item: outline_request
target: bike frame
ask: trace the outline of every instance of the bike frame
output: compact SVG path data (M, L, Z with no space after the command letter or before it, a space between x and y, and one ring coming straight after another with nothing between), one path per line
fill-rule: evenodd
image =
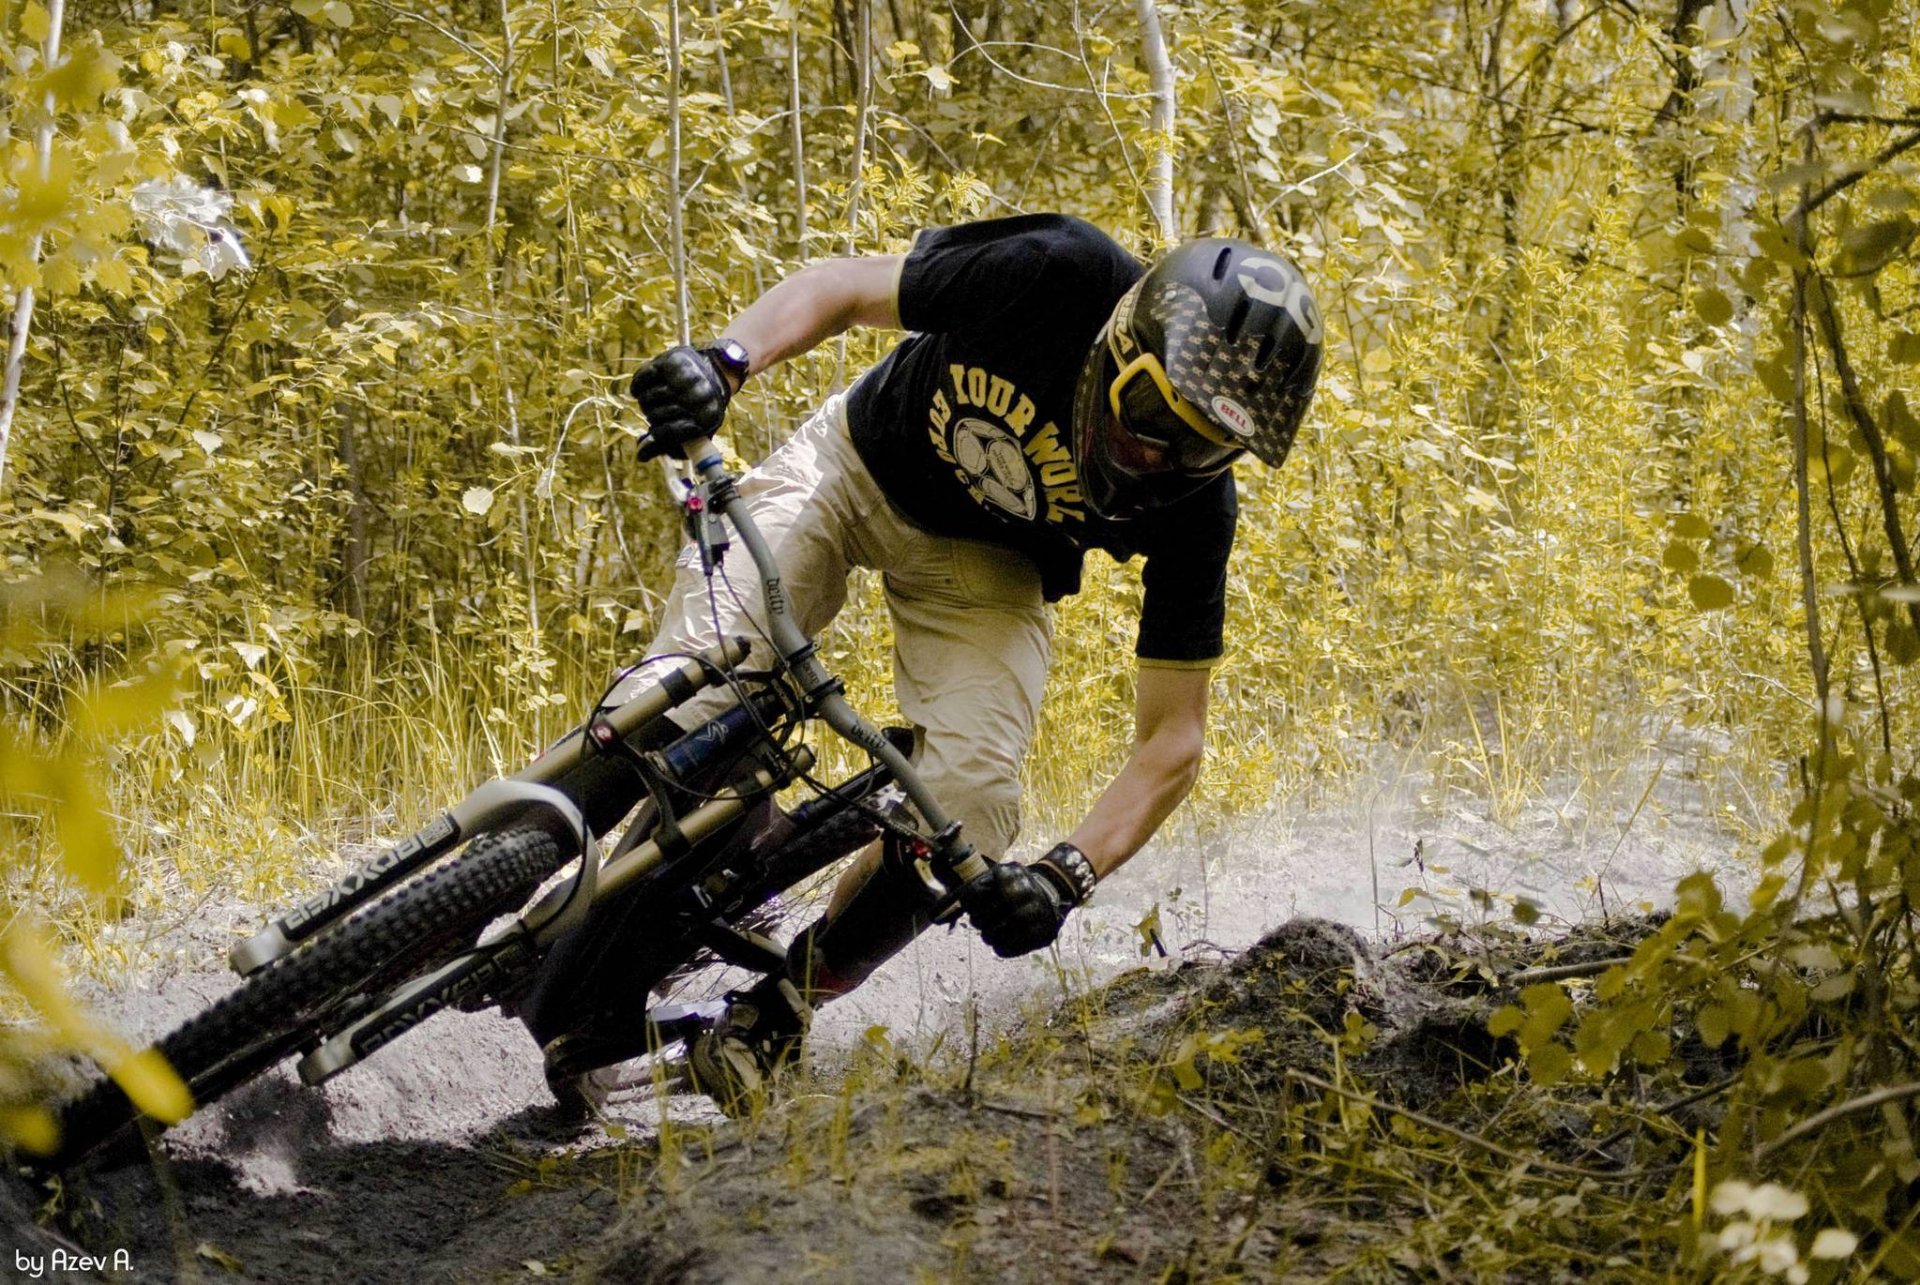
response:
M575 843L580 869L529 906L511 926L384 998L307 1053L298 1065L302 1080L316 1085L357 1062L443 1008L481 1002L533 968L556 940L579 924L595 902L656 873L745 814L751 802L806 774L814 758L804 745L785 750L768 739L756 714L746 745L733 758L732 788L676 816L655 770L637 747L666 714L718 682L730 682L749 651L748 638L728 638L670 668L631 700L600 711L515 777L489 781L402 843L231 951L231 963L242 974L255 971L464 842L542 815ZM682 498L709 574L725 546L709 527L709 515L725 520L737 532L760 576L770 643L799 720L821 718L841 737L868 753L904 792L920 820L928 878L948 894L989 868L919 776L905 752L846 702L841 682L820 663L814 642L793 622L780 569L711 438L688 442L686 455L698 480ZM640 769L657 812L643 837L637 828L604 860L581 800L557 787L593 770L596 759L621 760ZM784 950L765 937L716 922L696 942L726 962L771 973L786 967ZM721 742L723 714L682 739ZM660 1034L677 1020L660 1013Z

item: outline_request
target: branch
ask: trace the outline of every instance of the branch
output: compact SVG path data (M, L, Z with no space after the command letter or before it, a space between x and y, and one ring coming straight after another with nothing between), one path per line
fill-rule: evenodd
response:
M1815 1132L1838 1119L1885 1104L1920 1095L1920 1083L1910 1083L1879 1089L1828 1108L1799 1122L1780 1135L1757 1148L1754 1157L1760 1159Z
M1837 178L1816 192L1806 195L1789 217L1789 221L1801 220L1827 201L1848 189L1890 161L1920 145L1920 130L1882 149L1867 164L1852 172Z

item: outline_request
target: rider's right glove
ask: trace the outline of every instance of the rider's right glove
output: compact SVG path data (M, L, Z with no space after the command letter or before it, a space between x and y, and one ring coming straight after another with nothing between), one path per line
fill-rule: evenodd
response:
M1055 940L1069 910L1082 903L1091 892L1096 878L1087 857L1071 844L1062 843L1028 866L1000 861L962 887L959 894L961 905L985 942L1002 958L1011 958L1045 948Z
M715 360L703 350L680 344L646 363L633 376L630 390L648 421L649 432L639 445L637 456L643 462L665 455L683 459L686 442L713 434L720 428L733 390Z

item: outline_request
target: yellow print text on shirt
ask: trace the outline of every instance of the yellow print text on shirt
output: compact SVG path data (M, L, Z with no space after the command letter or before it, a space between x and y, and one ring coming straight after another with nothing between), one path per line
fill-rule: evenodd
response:
M930 440L938 456L948 463L975 502L1027 522L1043 515L1050 524L1085 521L1077 470L1056 423L1050 420L1035 429L1036 404L1010 381L980 367L953 364L948 367L950 387L935 389L930 410Z

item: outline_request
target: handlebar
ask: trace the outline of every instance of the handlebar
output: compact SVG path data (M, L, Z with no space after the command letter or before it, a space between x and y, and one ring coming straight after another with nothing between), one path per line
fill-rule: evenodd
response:
M814 643L792 619L780 569L746 505L740 502L734 479L711 437L700 437L684 443L685 456L706 489L707 509L732 523L760 575L771 640L802 691L834 731L887 766L931 832L936 873L952 876L954 889L986 872L989 863L960 837L960 823L950 818L906 756L845 700L840 683L819 661Z

